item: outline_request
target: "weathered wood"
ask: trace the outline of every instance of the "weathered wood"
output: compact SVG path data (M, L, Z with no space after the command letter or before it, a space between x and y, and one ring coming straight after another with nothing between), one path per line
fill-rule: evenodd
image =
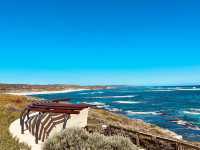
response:
M20 120L21 130L21 134L24 134L24 122L25 116L28 110L26 107L21 113L20 116Z
M156 149L160 149L159 142L159 140L157 140L156 136L151 136L151 140L155 142L156 146L155 144Z
M136 145L139 146L140 146L140 143L139 134L136 133Z
M49 120L50 119L50 115L49 114L45 114L47 115L44 117L46 117L41 123L41 125L39 133L39 140L41 140L42 135L44 128L44 127Z
M41 120L44 115L43 113L39 113L37 119L36 123L35 127L36 125L35 130L35 143L38 144L38 138L39 132L38 134Z
M35 135L35 129L38 116L39 115L36 115L33 120L33 123L31 125L31 131L32 135Z
M54 127L56 127L56 125L64 122L64 119L60 120L57 120L53 122L52 123L50 127L50 129L49 127L46 133L46 138L47 138Z
M162 142L163 141L170 144L170 145L174 145L174 150L183 150L185 148L187 150L200 150L200 147L192 144L188 142L180 141L175 139L163 137L150 134L144 133L145 132L136 131L128 129L122 128L123 127L114 126L110 125L108 128L110 131L111 136L114 132L114 131L117 132L115 133L119 132L119 131L115 131L115 130L121 130L120 131L121 133L122 131L127 134L125 135L130 135L131 132L132 134L136 138L135 143L137 145L141 145L141 141L144 139L140 138L140 135L148 137L154 141L155 141L155 143L154 147L158 146L158 142ZM149 147L144 147L147 148ZM158 149L157 147L156 149Z
M28 117L26 121L24 121L24 123L26 127L27 130L29 127L29 123L30 125L29 121L30 121L36 116L32 115L34 116Z
M27 106L21 113L20 118L21 132L23 135L25 128L24 130L24 125L26 125L26 129L30 131L35 137L35 141L37 144L39 139L40 141L41 137L43 142L46 136L46 139L54 127L58 124L63 123L63 130L66 126L67 121L69 118L71 113L72 114L79 114L82 109L89 107L91 107L91 105L85 104L72 104L60 103L58 102L62 100L56 100L55 102L43 101L41 101L35 102ZM35 112L36 114L29 116L30 112Z
M65 114L64 118L63 129L67 128L66 127L67 120L71 117L69 116L71 115Z
M79 111L77 110L70 110L60 109L62 110L58 109L60 110L54 109L46 109L34 108L30 110L36 112L41 112L46 113L44 112L49 113L49 112L56 113L62 113L75 114L79 114Z
M92 105L84 104L70 104L60 103L51 102L47 103L33 103L27 106L34 107L34 106L39 107L39 106L42 107L50 107L48 108L53 107L55 108L58 107L56 108L60 107L60 108L64 107L69 109L76 108L76 109L80 108L84 109L82 108L92 107Z
M28 129L30 133L31 131L31 122L34 118L35 117L31 117L28 121Z

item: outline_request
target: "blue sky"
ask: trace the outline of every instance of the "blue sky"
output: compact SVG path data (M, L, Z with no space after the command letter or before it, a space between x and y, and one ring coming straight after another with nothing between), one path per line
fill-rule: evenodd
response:
M0 50L1 54L0 65L0 82L19 83L58 83L91 84L127 84L138 85L181 84L200 83L200 17L199 1L191 0L169 0L165 1L161 0L115 0L87 1L75 0L71 1L65 0L35 0L33 1L11 0L0 1Z

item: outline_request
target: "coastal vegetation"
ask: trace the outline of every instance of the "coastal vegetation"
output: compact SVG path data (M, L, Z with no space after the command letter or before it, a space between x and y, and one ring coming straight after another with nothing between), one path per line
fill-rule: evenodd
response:
M50 138L46 141L44 145L43 150L60 150L64 149L71 150L139 150L130 140L130 139L120 136L105 136L101 134L97 133L89 133L85 130L83 129L73 128L69 128L62 132L61 132L54 136Z
M22 96L16 96L10 95L0 94L0 150L16 150L23 149L25 150L30 148L24 144L20 144L17 140L12 137L9 132L9 126L12 122L18 118L19 118L21 110L29 103L32 101L26 97Z

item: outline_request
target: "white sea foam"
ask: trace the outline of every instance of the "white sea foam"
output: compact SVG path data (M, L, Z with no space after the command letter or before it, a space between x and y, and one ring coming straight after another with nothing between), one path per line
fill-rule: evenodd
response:
M193 109L183 111L183 113L187 114L196 115L200 115L200 109L195 109L197 108Z
M86 97L89 98L96 98L100 99L105 98L132 98L138 96L136 95L126 95L124 96L106 96L92 97Z
M95 92L91 92L88 94L100 94L105 93L101 91L97 91Z
M169 92L172 91L199 91L200 89L200 88L194 87L188 88L178 87L174 87L172 88L158 88L150 90L151 91L156 91L160 92L158 91L163 92L161 91L165 92L164 91L168 92L169 90Z
M110 106L104 103L100 102L83 102L83 103L91 105L95 105L98 109L99 108L109 109Z
M122 110L123 109L115 108L108 108L109 111L116 112L121 112Z
M200 112L200 108L191 108L191 110L195 111Z
M187 127L193 130L200 130L200 128L198 126L195 126L191 127Z
M100 94L105 93L101 91L97 91L95 92L91 92L83 93L79 93L82 95L86 95L89 94L87 95L92 94Z
M99 102L83 102L83 103L92 105L105 106L105 103Z
M124 96L109 96L112 98L129 98L136 97L136 95L128 95Z
M129 111L124 111L129 115L160 115L162 113L156 112L136 112L128 110Z
M200 88L181 88L177 90L184 91L199 91L200 89Z
M149 91L158 92L165 92L176 91L174 90L170 89L172 90L168 89L157 89L155 90L151 90Z
M188 124L188 122L183 120L174 120L170 122L173 122L180 125L184 125L184 126Z
M96 107L106 109L110 110L109 109L110 106L108 105L97 105Z
M180 87L175 87L171 88L156 88L149 91L157 91L160 92L158 91L162 92L166 92L175 91L180 89Z
M200 112L190 111L183 111L183 113L187 114L196 115L200 115Z
M126 104L137 104L142 102L134 101L114 101L113 103Z
M196 126L189 122L183 120L177 119L178 120L174 120L170 121L173 122L179 125L181 125L190 129L195 130L200 130L200 128L197 126Z

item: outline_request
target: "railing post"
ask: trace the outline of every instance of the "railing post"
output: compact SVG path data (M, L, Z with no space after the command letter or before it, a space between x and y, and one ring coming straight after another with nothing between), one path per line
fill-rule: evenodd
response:
M43 113L39 113L37 118L36 123L35 136L35 143L38 144L38 136L39 128L41 123L41 119L44 114Z
M63 130L64 129L66 128L66 124L68 120L70 117L70 115L69 114L65 114L63 126Z
M176 142L176 150L182 150L182 148L181 144L177 141Z
M27 108L26 108L21 112L20 116L20 120L21 130L21 134L24 134L24 123L25 115L24 115L27 110Z
M136 145L139 146L140 146L140 142L139 135L140 134L136 133Z
M152 135L151 134L151 139L154 143L155 142L156 145L154 146L158 149L160 149L159 142L156 136Z

